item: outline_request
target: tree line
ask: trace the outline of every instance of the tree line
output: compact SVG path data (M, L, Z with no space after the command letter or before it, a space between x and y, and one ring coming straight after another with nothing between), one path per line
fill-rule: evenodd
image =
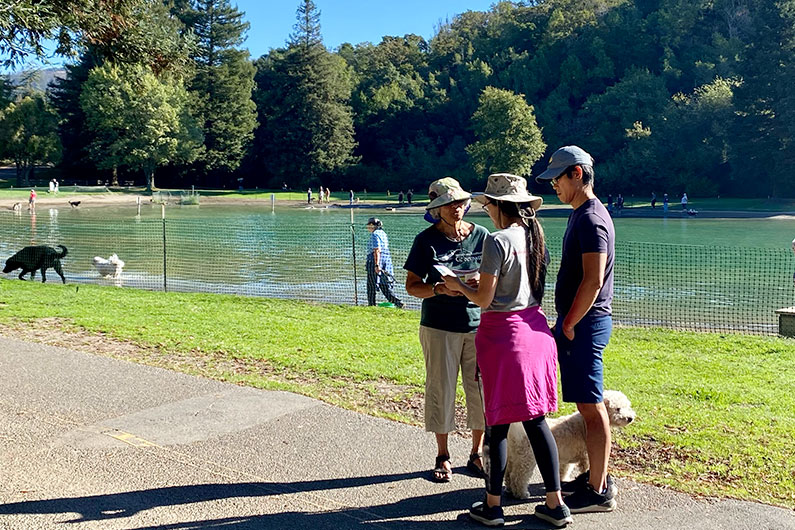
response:
M420 189L439 176L454 175L467 186L477 186L488 172L508 171L528 176L543 166L548 155L560 145L579 144L595 156L600 193L651 194L795 196L795 180L788 177L795 129L794 64L795 0L547 0L497 3L487 12L468 11L441 25L429 41L417 35L386 36L378 43L344 44L332 52L322 44L321 14L311 0L299 0L294 29L285 45L253 60L243 46L249 25L229 0L128 0L102 5L115 13L38 11L40 5L84 5L83 0L21 1L35 7L0 12L0 51L10 63L26 53L40 53L40 39L57 35L63 53L78 52L65 77L53 83L46 94L19 95L0 77L0 156L13 159L23 168L47 160L58 163L67 178L144 179L150 185L177 186L246 187L274 188L324 185L336 189Z

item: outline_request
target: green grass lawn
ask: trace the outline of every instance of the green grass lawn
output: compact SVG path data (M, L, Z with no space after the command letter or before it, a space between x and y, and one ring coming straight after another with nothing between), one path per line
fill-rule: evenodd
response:
M297 391L355 410L419 424L424 377L423 359L417 337L419 313L389 309L310 304L301 302L206 294L163 293L83 285L79 286L0 280L0 331L36 329L39 318L66 331L104 335L110 341L132 342L140 347L133 360L256 387ZM606 352L606 387L625 391L639 415L637 421L616 434L615 473L688 492L755 500L795 508L795 471L791 463L795 448L795 397L791 389L795 378L795 341L769 337L690 333L656 329L618 328Z

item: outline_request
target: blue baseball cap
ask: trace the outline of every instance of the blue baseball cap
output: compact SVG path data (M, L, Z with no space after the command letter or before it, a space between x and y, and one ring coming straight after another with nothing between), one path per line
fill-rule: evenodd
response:
M580 147L571 145L559 148L551 157L547 168L543 173L536 177L536 182L549 181L559 176L569 167L575 165L585 165L594 166L593 157Z

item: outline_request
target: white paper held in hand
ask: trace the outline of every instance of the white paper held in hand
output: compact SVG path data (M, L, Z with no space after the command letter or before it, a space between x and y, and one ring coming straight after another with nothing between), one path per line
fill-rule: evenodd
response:
M447 276L456 277L456 274L450 269L444 265L438 264L434 264L433 266L436 271L440 273L439 274L443 276Z

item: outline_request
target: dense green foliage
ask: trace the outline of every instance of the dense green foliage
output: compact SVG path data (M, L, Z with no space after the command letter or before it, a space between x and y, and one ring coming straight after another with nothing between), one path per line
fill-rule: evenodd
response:
M13 328L17 322L38 319L37 327L83 330L114 340L133 342L142 348L135 360L258 387L284 389L318 397L348 408L422 424L422 417L411 405L421 408L425 365L417 336L418 312L206 294L165 293L82 285L78 291L71 285L0 280L0 328ZM795 480L787 463L795 449L795 399L790 390L795 371L794 341L772 337L677 332L672 330L617 328L605 352L605 386L628 394L638 415L635 422L615 434L616 449L611 466L614 473L684 491L733 497L795 507ZM64 344L70 347L84 342L67 338ZM20 324L21 334L29 334L30 324ZM377 326L350 325L376 322ZM570 403L561 412L572 412Z
M517 174L529 174L533 165L543 154L546 148L536 123L532 107L528 106L523 97L504 90L486 87L481 95L479 107L472 118L474 132L478 140L466 149L472 158L474 170L481 175L497 172L509 172Z
M6 56L1 62L7 66L23 59L31 53L40 57L44 55L43 40L57 38L59 52L70 53L75 50L74 33L80 33L83 39L93 42L111 42L127 29L131 21L131 11L141 0L124 0L109 2L97 2L90 0L18 0L5 3L0 11L0 55Z
M170 162L179 161L190 162L196 157L201 136L187 107L187 93L180 79L158 78L149 67L141 65L129 65L115 66L108 63L91 71L81 93L80 100L89 133L93 139L89 152L97 162L99 167L112 168L124 165L134 169L142 170L146 178L147 190L151 191L154 186L154 173L157 168Z
M546 145L545 156L561 145L578 143L595 157L597 191L648 196L653 191L678 197L683 191L694 197L722 195L795 196L795 180L787 177L795 134L795 97L791 88L795 42L795 0L550 0L496 3L488 12L465 12L440 27L429 41L415 35L385 36L380 43L344 44L332 52L323 46L319 13L311 0L298 0L298 22L288 44L255 60L254 89L250 64L242 47L246 24L226 0L126 1L124 27L110 38L88 39L83 48L91 53L58 84L54 98L60 115L65 167L73 169L85 158L85 144L75 133L81 129L77 98L90 68L107 62L144 62L159 76L166 70L178 70L191 92L191 113L198 119L205 137L205 153L189 168L172 167L162 174L167 184L229 184L242 176L249 188L286 184L294 189L321 184L335 188L422 189L433 179L450 173L472 188L479 186L486 172L499 169L529 174L540 169L547 157L538 157L535 148L520 154L527 142L504 131L500 143L484 131L504 119L503 130L510 131L506 107L478 110L486 88L523 99L541 133L531 140L532 146ZM179 18L152 15L164 9Z
M17 173L17 187L29 186L29 178L34 166L40 164L57 162L61 152L61 146L56 132L57 116L42 94L34 94L22 97L0 109L0 159L10 159L15 162Z
M111 182L118 185L116 169L124 170L129 168L116 168L112 162L95 163L88 148L96 139L91 137L80 102L81 92L91 70L106 63L144 65L157 75L175 75L190 79L193 71L193 63L188 56L195 46L192 34L183 33L184 26L161 2L145 2L134 9L134 16L124 33L111 42L95 42L85 46L77 63L66 66L67 75L52 83L48 94L60 117L58 132L64 148L61 166L65 176L82 178L98 176L105 177L101 169L112 167Z

